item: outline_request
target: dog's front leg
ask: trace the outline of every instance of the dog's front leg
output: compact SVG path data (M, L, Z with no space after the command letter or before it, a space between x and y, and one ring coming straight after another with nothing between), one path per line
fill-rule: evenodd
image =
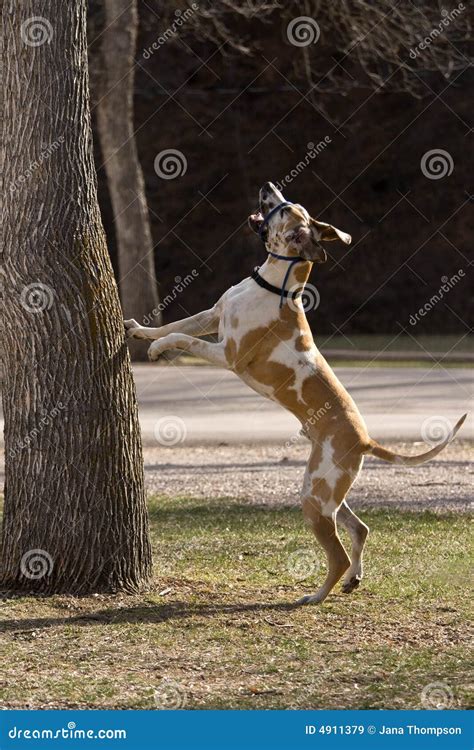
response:
M148 356L151 361L156 361L165 350L176 349L186 351L197 357L201 357L212 364L222 367L228 367L223 343L212 343L187 335L176 333L172 333L150 345L148 352Z
M127 338L131 338L151 340L157 340L174 333L180 333L195 336L203 336L217 332L219 325L219 316L215 307L184 319L156 328L141 326L136 320L132 319L124 321L125 329L126 327Z

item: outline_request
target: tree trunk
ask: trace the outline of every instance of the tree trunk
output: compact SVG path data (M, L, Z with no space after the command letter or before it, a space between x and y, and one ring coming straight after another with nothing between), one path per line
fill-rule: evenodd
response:
M135 394L128 352L124 342L122 314L99 213L91 143L86 40L86 0L6 0L2 10L5 39L4 140L6 147L5 181L7 198L4 215L7 289L3 343L5 347L5 386L4 393L6 464L5 507L2 535L0 581L5 588L77 593L136 589L150 575L151 559L144 489L143 463Z
M104 0L105 16L102 34L102 68L99 80L99 99L97 107L97 122L103 160L105 166L114 217L118 250L119 282L122 305L125 318L134 318L146 325L156 326L161 324L152 239L142 171L139 163L134 135L133 106L134 60L137 30L137 12L135 0ZM130 351L133 359L147 359L147 350L142 343L130 341Z

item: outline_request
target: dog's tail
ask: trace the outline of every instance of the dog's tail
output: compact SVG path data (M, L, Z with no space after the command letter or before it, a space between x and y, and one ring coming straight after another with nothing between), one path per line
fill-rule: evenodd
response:
M435 447L425 453L414 456L405 456L391 451L385 448L372 439L370 445L366 452L376 457L388 462L402 465L415 466L430 460L439 454L454 438L456 434L466 419L467 414L464 414L459 420L446 439Z

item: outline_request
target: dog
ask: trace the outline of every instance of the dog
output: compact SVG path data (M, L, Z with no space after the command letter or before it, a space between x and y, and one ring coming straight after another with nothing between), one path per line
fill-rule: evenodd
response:
M343 592L350 593L359 586L363 576L362 556L369 529L348 506L346 498L361 469L365 454L399 465L416 466L438 455L452 440L464 421L466 414L458 422L446 440L421 455L409 457L392 452L371 439L357 406L317 348L304 312L302 293L314 263L324 263L328 256L322 243L335 240L350 245L352 236L329 224L313 219L302 205L290 203L270 181L262 187L259 194L260 210L249 217L249 225L263 239L268 256L263 265L250 276L226 291L213 308L180 321L155 328L142 327L134 320L125 321L127 337L153 340L148 353L150 361L155 361L166 350L182 350L232 371L254 390L292 412L302 422L302 430L311 443L311 451L304 477L301 499L304 517L327 555L327 576L318 591L299 600L298 604L321 603L341 578ZM348 530L351 541L351 555L347 554L338 534L337 523ZM198 337L218 333L217 343L202 340Z

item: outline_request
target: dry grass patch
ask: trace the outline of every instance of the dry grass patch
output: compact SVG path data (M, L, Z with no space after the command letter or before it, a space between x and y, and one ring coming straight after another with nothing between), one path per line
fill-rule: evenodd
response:
M324 573L323 558L304 527L298 507L270 509L227 499L205 501L154 497L150 502L156 576L153 586L141 595L94 596L85 598L20 596L3 600L2 671L0 678L0 699L3 706L45 708L155 708L155 693L164 705L183 704L189 708L420 708L421 689L432 682L446 682L453 695L453 707L465 707L469 701L470 668L467 659L469 637L469 519L464 516L373 511L362 513L372 530L367 549L365 581L360 589L348 597L336 591L323 605L293 609L295 598L314 589ZM301 552L319 571L302 580L294 580L292 562Z

